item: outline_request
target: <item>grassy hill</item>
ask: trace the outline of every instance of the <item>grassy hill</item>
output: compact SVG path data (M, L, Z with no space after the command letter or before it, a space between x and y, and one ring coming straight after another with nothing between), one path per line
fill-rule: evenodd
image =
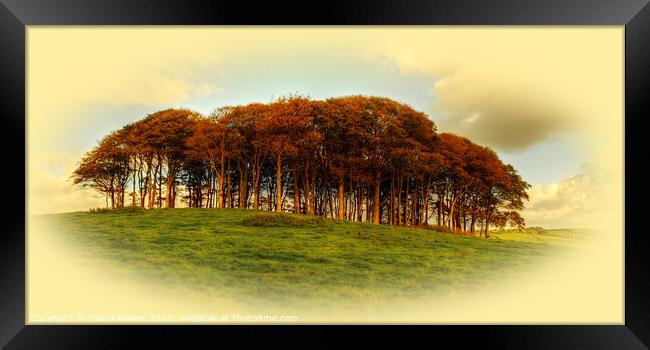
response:
M196 293L245 302L262 300L266 303L298 303L308 301L327 303L341 301L356 302L401 298L408 299L429 294L449 294L477 290L483 286L495 286L535 272L544 261L556 257L558 252L570 248L539 239L523 239L523 234L507 233L495 234L495 239L467 237L421 229L347 222L289 214L278 214L234 209L163 209L157 210L97 213L81 212L38 216L37 223L48 226L48 237L66 245L70 254L105 263L115 274L133 276L142 280L183 289Z
M490 233L490 238L495 239L499 239L513 241L538 243L562 246L580 246L590 235L587 230L575 229L546 229L535 227L522 230L522 231L514 229L496 231Z

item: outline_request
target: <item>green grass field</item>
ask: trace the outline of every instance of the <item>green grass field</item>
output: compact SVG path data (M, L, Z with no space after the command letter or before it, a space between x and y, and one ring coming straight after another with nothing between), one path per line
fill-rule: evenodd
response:
M288 214L262 214L249 210L221 209L163 209L117 213L98 213L80 212L39 216L37 222L48 227L48 237L64 244L72 255L84 257L110 267L111 273L131 277L194 293L247 303L253 300L284 304L316 301L325 305L343 300L351 303L414 298L427 295L445 295L478 290L485 286L496 286L533 273L546 261L571 248L565 244L557 244L557 239L510 232L495 233L493 239L466 237L420 229L346 222Z
M560 246L569 246L573 247L580 246L589 236L588 232L584 230L574 229L544 229L539 228L535 229L527 229L523 231L514 230L503 230L490 233L490 238L497 239L521 242L528 242L537 243Z

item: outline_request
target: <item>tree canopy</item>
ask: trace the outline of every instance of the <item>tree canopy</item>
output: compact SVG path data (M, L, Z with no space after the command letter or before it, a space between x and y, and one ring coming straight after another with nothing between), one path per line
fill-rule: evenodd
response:
M409 106L384 97L352 96L315 100L300 96L293 96L278 99L267 104L258 103L220 108L207 117L186 109L168 109L151 114L106 136L82 158L72 176L74 183L104 193L108 207L115 208L131 205L146 208L174 208L178 203L191 207L255 209L316 215L346 220L395 225L434 225L456 232L488 236L490 227L525 226L520 214L529 186L511 165L503 163L492 149L472 143L469 139L449 133L438 133L434 121Z

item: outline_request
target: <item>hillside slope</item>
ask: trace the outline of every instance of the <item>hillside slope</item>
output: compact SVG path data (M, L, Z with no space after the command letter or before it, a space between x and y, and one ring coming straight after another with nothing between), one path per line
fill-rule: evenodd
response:
M498 239L472 238L420 229L346 222L288 214L281 215L234 209L164 209L118 213L98 213L80 212L39 216L35 222L47 227L48 237L65 245L71 254L99 262L111 269L112 273L208 295L245 302L255 300L267 303L298 303L308 301L327 303L343 300L355 302L401 298L408 299L433 293L438 295L472 291L482 286L498 285L535 272L541 264L567 248L546 244Z

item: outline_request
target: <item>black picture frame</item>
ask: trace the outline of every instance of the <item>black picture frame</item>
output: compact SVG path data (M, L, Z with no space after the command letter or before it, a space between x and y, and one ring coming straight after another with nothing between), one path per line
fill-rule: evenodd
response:
M248 2L160 0L156 1L102 0L1 0L0 9L0 108L4 134L0 139L4 157L0 172L5 187L2 194L11 201L2 212L4 226L0 237L0 345L13 349L74 348L117 348L126 345L151 347L154 341L168 344L204 336L210 343L225 338L236 339L243 347L251 341L279 341L286 345L314 346L340 342L355 346L401 344L417 339L432 346L450 343L459 346L475 343L479 346L507 349L646 349L650 341L650 272L648 255L649 247L644 235L643 199L650 193L641 181L645 177L640 160L646 158L642 124L649 111L643 103L650 86L650 7L647 0L602 0L544 1L528 0L370 1L334 1L314 3L292 1L252 3ZM625 325L595 325L401 326L387 330L361 326L181 326L25 326L25 185L25 130L25 28L30 25L206 25L260 24L267 25L307 25L312 24L359 25L625 25ZM344 340L334 336L342 332L351 337Z

